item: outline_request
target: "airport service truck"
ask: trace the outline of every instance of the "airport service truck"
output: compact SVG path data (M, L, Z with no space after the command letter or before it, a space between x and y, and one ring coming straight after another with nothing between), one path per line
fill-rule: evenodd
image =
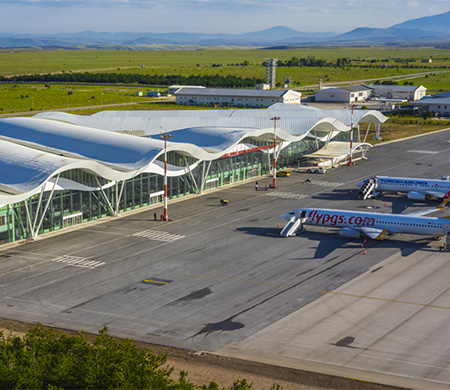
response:
M326 168L317 166L313 166L309 167L301 167L297 169L297 172L302 173L312 173L323 174L327 172Z

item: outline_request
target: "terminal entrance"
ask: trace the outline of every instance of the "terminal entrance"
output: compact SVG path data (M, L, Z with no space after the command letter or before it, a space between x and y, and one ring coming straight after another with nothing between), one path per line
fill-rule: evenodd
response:
M79 213L63 216L63 228L70 227L75 225L80 224L83 222L83 213L81 212Z

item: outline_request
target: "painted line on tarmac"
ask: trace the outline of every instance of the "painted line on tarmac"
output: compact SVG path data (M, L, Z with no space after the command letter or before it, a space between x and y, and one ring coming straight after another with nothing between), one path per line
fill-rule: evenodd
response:
M346 293L339 292L335 291L321 290L284 285L265 282L260 282L241 279L229 278L220 277L206 274L187 273L187 275L213 279L225 281L224 280L257 285L265 285L273 287L286 288L290 288L304 291L343 296L355 298L374 300L386 302L404 304L437 309L450 310L450 307L434 305L416 302L404 301L386 298L374 297L362 295Z

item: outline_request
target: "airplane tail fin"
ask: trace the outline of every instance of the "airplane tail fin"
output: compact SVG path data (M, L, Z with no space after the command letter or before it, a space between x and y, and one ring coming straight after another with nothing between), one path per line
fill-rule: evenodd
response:
M445 208L446 204L450 201L450 192L446 194L443 199L444 199L442 203L438 206L437 205L437 209L441 210Z
M374 239L377 240L383 240L387 232L387 229L385 229Z

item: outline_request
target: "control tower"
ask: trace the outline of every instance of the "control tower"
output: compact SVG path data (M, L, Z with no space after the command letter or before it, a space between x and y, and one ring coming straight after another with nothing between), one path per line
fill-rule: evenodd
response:
M277 59L267 59L267 57L265 61L266 67L266 83L269 84L271 89L274 89L276 85L276 73Z

